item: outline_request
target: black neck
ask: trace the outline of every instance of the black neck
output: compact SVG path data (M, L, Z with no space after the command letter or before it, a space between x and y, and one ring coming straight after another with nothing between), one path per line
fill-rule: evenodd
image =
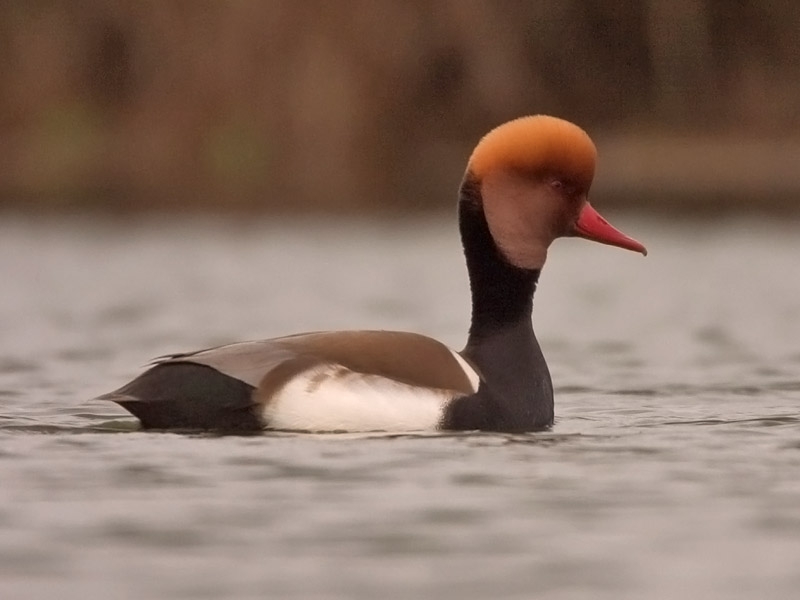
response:
M472 301L472 314L468 346L492 335L523 324L531 327L532 301L540 271L518 268L508 263L501 255L490 233L483 209L479 185L467 177L462 184L459 202L459 225L469 276Z
M481 428L510 431L525 431L550 425L553 420L553 402L552 385L548 369L533 330L531 316L533 298L540 271L522 269L509 264L501 255L490 233L482 205L479 186L467 177L462 185L459 203L459 224L469 275L472 300L472 318L467 345L462 353L480 370L484 382L476 395L453 407L450 424L455 428Z

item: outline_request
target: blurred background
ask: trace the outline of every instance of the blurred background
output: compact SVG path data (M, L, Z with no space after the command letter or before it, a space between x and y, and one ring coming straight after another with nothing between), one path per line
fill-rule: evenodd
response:
M550 113L578 122L594 136L601 154L594 198L605 205L632 206L643 212L732 210L789 211L800 209L800 5L791 1L663 0L606 2L601 0L509 0L307 1L13 0L0 3L0 206L28 210L93 208L111 212L144 209L251 209L277 211L429 210L452 206L466 159L476 140L491 127L521 114Z
M800 280L795 275L800 246L800 2L794 0L0 0L0 599L199 598L522 600L787 599L800 589ZM471 301L453 209L466 161L479 137L506 119L546 112L577 122L594 137L601 155L592 200L613 223L648 246L649 257L575 240L557 241L535 296L534 323L555 383L557 421L553 431L523 436L487 435L400 437L284 434L225 437L145 433L123 409L93 398L132 379L151 357L237 341L326 329L390 329L424 332L455 348L463 347Z

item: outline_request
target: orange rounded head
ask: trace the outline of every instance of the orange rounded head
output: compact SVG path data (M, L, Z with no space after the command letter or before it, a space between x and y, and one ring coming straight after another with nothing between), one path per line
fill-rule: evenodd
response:
M479 180L496 170L508 170L531 176L541 176L552 175L570 179L588 191L594 176L597 153L594 143L584 130L570 122L543 114L518 118L497 127L484 136L474 150L468 164L468 171Z
M544 115L520 117L493 129L481 139L470 157L465 178L478 183L487 223L493 238L508 261L522 268L542 268L549 245L557 238L564 236L577 236L647 254L644 246L616 229L598 214L588 202L588 193L594 176L597 154L595 146L588 134L579 127L562 119Z

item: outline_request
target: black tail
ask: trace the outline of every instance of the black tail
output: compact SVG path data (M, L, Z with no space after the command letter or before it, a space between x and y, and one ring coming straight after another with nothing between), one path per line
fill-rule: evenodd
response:
M193 429L227 431L254 431L263 429L264 425L253 397L253 386L204 365L186 362L170 362L157 365L116 391L102 395L99 399L114 401L137 417L145 429Z

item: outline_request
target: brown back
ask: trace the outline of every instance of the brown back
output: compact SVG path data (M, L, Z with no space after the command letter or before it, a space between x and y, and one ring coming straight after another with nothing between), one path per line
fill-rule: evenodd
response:
M284 348L293 350L297 355L317 358L322 362L341 365L352 371L386 377L409 385L454 390L464 393L472 393L472 386L466 374L449 349L443 344L429 337L412 333L388 331L339 331L304 334L276 339L276 343Z

